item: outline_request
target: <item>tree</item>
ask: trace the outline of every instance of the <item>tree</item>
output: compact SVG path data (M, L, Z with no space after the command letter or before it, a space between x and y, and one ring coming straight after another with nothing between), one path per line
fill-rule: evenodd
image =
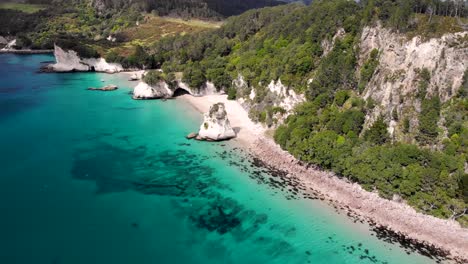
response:
M197 62L198 63L193 63L189 66L183 71L183 81L189 84L190 87L194 89L199 89L205 84L206 80L206 78L201 68L199 63Z
M164 74L159 71L153 70L151 70L146 73L143 78L144 82L145 82L150 85L157 85L159 82L164 81L165 81Z
M417 137L418 141L424 144L432 143L436 137L437 139L438 133L438 121L440 117L440 100L438 96L434 96L429 99L423 99L421 107L421 111L419 117L419 134Z
M364 136L365 140L374 143L372 144L380 145L384 144L389 140L389 136L386 123L385 124L384 119L381 115L365 133Z

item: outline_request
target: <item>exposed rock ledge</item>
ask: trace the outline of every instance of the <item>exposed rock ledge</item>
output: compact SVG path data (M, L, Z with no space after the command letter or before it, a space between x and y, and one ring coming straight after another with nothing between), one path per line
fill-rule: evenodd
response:
M103 58L80 58L76 52L72 50L65 51L57 45L54 45L54 55L56 60L56 64L51 64L41 69L42 71L61 72L70 72L83 71L81 72L91 71L113 73L120 72L124 70L121 64L115 63L109 63Z
M203 86L198 89L193 89L185 83L181 81L177 81L175 87L170 88L169 84L164 81L161 81L156 84L150 85L144 82L139 82L137 86L133 89L133 99L166 99L170 98L175 97L182 94L189 94L193 96L200 96L218 94L222 93L224 91L217 91L213 83L207 81ZM144 77L140 76L139 78L141 79ZM132 81L135 78L131 77Z
M173 96L173 91L169 88L168 84L162 81L155 85L151 86L144 82L139 82L137 86L134 88L133 93L133 99L150 99L169 98Z
M216 103L210 107L210 110L204 114L204 120L201 126L198 134L197 139L202 140L210 140L215 141L224 140L236 137L236 133L231 126L226 112L224 103Z

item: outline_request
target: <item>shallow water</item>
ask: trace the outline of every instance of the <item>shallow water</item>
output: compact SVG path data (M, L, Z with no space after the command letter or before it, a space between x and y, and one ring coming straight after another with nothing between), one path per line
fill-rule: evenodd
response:
M1 159L0 188L0 263L30 264L89 263L328 263L433 263L431 259L378 239L367 224L356 223L343 212L339 213L323 202L304 198L299 186L287 187L279 175L255 166L247 155L228 142L218 143L187 141L184 136L199 126L201 115L179 101L133 101L129 94L131 85L123 76L92 73L56 74L35 74L41 62L54 59L48 55L0 55L0 155ZM111 92L87 91L86 87L112 84L119 84L119 89Z

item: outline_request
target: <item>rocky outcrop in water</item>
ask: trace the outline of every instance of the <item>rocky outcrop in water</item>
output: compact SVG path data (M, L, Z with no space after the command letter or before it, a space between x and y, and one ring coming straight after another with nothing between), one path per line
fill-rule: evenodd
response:
M87 88L87 90L98 91L113 91L118 89L119 88L115 85L110 84L112 85L107 85L103 87L99 88L91 87Z
M203 140L207 140L216 141L229 139L233 138L237 135L230 124L225 107L224 103L217 103L210 107L210 110L204 114L204 119L202 124L198 133L198 139Z
M51 64L42 69L42 71L49 72L73 72L80 71L84 72L89 71L112 73L120 72L124 70L121 64L113 63L109 63L103 58L80 58L76 52L72 50L66 51L56 45L54 47L54 55L56 60L56 64Z

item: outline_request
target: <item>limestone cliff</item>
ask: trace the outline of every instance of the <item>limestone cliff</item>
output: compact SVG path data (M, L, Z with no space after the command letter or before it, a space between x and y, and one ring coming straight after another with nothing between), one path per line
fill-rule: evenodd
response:
M189 94L195 96L200 96L218 94L223 93L223 91L218 91L212 82L207 82L201 87L195 89L191 87L187 84L179 80L171 84L171 85L166 82L162 80L155 84L148 84L144 82L140 82L134 89L133 94L133 99L151 99L170 98L175 97L181 94Z
M113 63L109 63L103 58L80 58L76 52L72 50L66 51L56 45L54 47L54 55L56 60L55 64L48 65L48 70L59 72L86 71L92 71L112 73L119 72L124 70L121 64Z
M225 107L224 103L217 103L210 107L210 110L204 114L204 119L202 124L198 133L198 138L204 140L214 140L214 141L230 139L235 137L236 135L230 124Z
M242 75L239 75L233 82L233 86L237 91L237 97L239 102L248 110L249 110L250 116L254 121L259 121L264 122L269 126L275 126L281 123L286 117L292 113L294 108L296 105L305 101L305 95L297 93L292 89L283 84L279 78L277 81L273 80L264 88L265 89L252 87L247 84ZM265 113L265 121L258 117L258 113ZM262 89L261 97L256 89Z
M173 93L173 92L168 86L165 82L160 82L156 85L152 85L152 86L149 85L144 82L141 82L134 88L133 93L133 99L151 99L168 98L172 97Z
M374 74L366 86L362 95L364 99L372 98L376 106L372 112L366 116L366 127L373 123L378 116L382 115L386 117L390 133L398 133L401 129L402 125L391 116L393 111L397 116L409 118L414 126L418 125L417 114L420 110L419 85L422 70L430 74L426 91L427 96L438 95L442 103L447 101L457 94L462 84L464 74L468 66L468 32L446 34L439 38L425 40L419 36L408 39L405 35L396 33L379 25L374 27L365 27L361 35L360 44L359 63L361 67L373 49L378 50L378 58L379 62Z

